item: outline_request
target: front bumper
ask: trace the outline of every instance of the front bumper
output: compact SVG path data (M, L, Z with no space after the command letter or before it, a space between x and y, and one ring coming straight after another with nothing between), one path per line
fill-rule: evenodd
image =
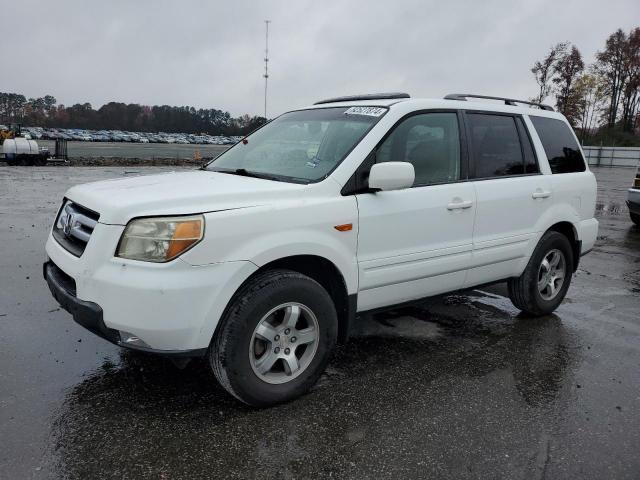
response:
M50 261L43 263L43 275L53 296L63 309L70 313L75 321L82 326L99 336L113 343L118 343L120 339L119 331L107 328L103 321L103 312L101 307L95 303L83 301L78 299L75 294L75 283L71 283L58 267Z
M191 355L207 350L218 322L235 291L257 268L252 262L242 261L192 265L180 258L160 264L130 260L114 257L114 250L124 227L98 223L82 255L77 257L68 252L50 234L45 248L49 259L74 286L72 294L56 286L55 278L50 283L60 304L77 317L76 321L109 341L120 345L120 332L125 332L140 339L144 345L125 343L123 347L172 355ZM101 309L101 314L88 312L97 308ZM119 333L117 339L112 331Z
M119 331L107 327L103 320L103 310L98 304L78 299L75 293L75 283L51 261L43 263L43 275L53 296L63 309L71 314L75 322L93 333L114 344L129 349L175 357L200 357L206 353L206 348L187 350L160 350L123 343Z

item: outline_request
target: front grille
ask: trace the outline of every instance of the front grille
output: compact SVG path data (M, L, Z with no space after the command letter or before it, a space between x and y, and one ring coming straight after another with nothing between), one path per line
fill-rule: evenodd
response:
M53 230L53 236L64 248L75 256L80 257L83 253L94 229L99 219L99 214L77 204L65 199L62 207L55 222Z

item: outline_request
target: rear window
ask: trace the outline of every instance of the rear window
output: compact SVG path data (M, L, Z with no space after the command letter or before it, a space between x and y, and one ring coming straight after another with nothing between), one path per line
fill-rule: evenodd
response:
M534 116L529 116L541 141L550 165L553 174L580 172L585 171L585 162L577 142L569 127L565 122L556 119Z
M471 146L475 168L475 178L491 178L525 174L531 167L527 168L516 123L514 117L491 114L482 114L467 112L467 116L471 135Z

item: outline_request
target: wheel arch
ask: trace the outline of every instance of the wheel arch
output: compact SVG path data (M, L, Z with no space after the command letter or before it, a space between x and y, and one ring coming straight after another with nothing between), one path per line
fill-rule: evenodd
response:
M271 269L285 269L295 271L311 278L319 283L329 294L334 302L338 319L338 343L345 343L348 337L350 324L355 316L356 300L357 294L349 295L344 277L336 265L326 258L315 255L294 255L274 260L260 267L252 276Z
M573 256L573 273L577 270L579 263L581 251L581 242L579 238L577 230L571 222L567 221L561 221L554 224L547 229L547 231L555 231L565 236L569 241L571 245Z
M238 287L229 300L224 310L228 309L236 294L249 282L257 276L269 270L282 269L294 271L310 277L321 285L329 294L334 302L338 319L338 343L344 344L348 337L350 326L355 318L357 302L357 294L349 294L344 276L337 266L331 261L322 256L307 254L293 255L272 260L262 265L248 276ZM218 328L221 322L217 323L213 336L217 334Z

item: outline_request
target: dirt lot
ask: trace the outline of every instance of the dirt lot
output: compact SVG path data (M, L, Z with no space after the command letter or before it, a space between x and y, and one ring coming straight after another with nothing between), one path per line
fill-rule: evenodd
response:
M126 353L77 326L50 296L41 274L46 236L65 190L75 183L139 173L156 173L170 168L0 167L0 462L0 478L407 478L638 479L640 466L640 230L629 221L623 197L634 173L627 169L598 169L600 234L595 250L583 259L566 299L555 315L538 319L522 318L505 297L504 285L440 297L419 305L359 319L352 340L337 352L328 370L312 392L297 401L267 410L252 410L237 403L220 388L204 362L194 362L181 372L164 359Z

